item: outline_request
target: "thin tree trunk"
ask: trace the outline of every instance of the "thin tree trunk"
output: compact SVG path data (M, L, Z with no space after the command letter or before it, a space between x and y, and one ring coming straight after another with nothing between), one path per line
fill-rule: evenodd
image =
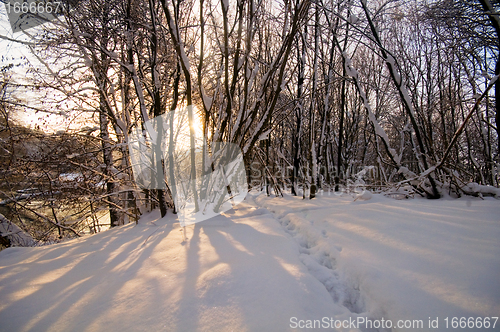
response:
M157 64L158 46L156 8L155 0L149 0L150 13L152 29L150 38L151 50L151 77L153 85L153 109L154 117L160 117L162 112L160 92L161 86ZM163 157L162 144L164 128L163 127L163 120L157 120L157 132L156 147L154 150L156 166L155 168L157 173L156 179L163 182L157 184L158 188L156 192L162 219L167 213L167 206L165 197L164 182L164 170Z
M107 89L107 74L109 61L108 56L104 51L107 50L108 34L107 23L108 25L108 13L109 9L107 5L104 5L102 21L103 25L100 43L101 50L100 55L100 68L98 70L99 76L97 80L99 87L99 111L100 133L103 155L103 161L105 166L106 184L106 192L108 196L110 216L110 226L113 227L118 226L120 222L119 214L116 208L114 193L115 189L115 183L113 179L113 173L112 169L114 164L113 159L109 131L109 125L106 95Z
M315 5L315 44L314 49L313 72L313 82L311 96L310 119L310 155L311 173L310 186L309 199L315 198L317 189L317 157L316 153L315 132L315 115L317 106L316 105L316 94L318 79L318 64L319 42L319 15L320 11L317 5Z
M192 84L189 60L185 52L178 28L177 23L172 16L167 2L165 0L161 0L162 5L166 16L170 34L183 72L186 86L186 97L188 117L190 132L190 162L191 160L190 178L191 188L193 196L194 206L194 212L199 212L199 201L196 182L196 176L195 137L194 120L192 96Z
M302 93L304 81L305 60L306 50L307 26L305 26L303 32L298 40L302 39L302 52L299 51L299 43L297 40L298 71L297 96L297 104L295 113L296 115L296 126L293 138L293 162L292 185L291 191L292 195L297 196L298 194L298 181L300 164L301 148L302 116L303 115L302 100Z

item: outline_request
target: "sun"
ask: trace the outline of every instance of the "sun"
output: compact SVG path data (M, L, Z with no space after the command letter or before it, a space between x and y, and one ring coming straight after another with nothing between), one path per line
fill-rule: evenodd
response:
M197 108L197 107L193 105L192 107L193 109L193 125L195 133L195 137L197 141L198 140L203 139L203 125L201 116L200 112Z
M177 148L184 149L191 149L191 135L194 134L194 141L196 148L203 144L204 140L202 120L200 116L200 111L194 106L185 106L183 107L179 107L175 110L162 116L165 120L167 137L171 135ZM192 115L192 121L190 121L190 115Z

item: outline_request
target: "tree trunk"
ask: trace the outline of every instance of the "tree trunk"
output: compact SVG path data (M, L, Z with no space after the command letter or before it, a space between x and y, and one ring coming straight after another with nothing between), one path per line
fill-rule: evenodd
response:
M149 0L152 29L150 38L151 50L151 77L153 85L153 107L154 117L160 117L162 112L160 92L161 87L157 64L158 46L156 14L157 16L156 9L155 0ZM163 135L164 129L162 125L164 121L157 121L158 125L158 131L155 153L156 171L162 175L155 177L158 179L164 179L164 170L162 145ZM165 195L165 189L160 189L165 187L164 183L159 183L156 192L162 219L167 213L167 205Z

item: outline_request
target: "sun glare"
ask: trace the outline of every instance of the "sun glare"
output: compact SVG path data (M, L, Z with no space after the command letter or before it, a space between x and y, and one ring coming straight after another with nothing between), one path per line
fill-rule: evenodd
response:
M200 111L198 110L196 106L193 106L193 125L195 133L196 140L204 138L203 137L203 126L202 119L200 115Z

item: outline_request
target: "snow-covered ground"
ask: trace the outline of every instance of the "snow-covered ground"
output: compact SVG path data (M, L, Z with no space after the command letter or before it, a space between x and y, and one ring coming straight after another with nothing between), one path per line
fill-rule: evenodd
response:
M450 328L453 317L479 318L500 316L500 201L493 199L426 200L422 199L396 200L377 195L366 201L354 200L349 196L323 196L310 201L294 197L271 198L253 193L235 209L211 219L181 229L172 215L160 221L156 212L144 216L138 225L130 225L60 244L35 248L10 248L0 252L0 331L287 331L295 328L344 326L335 331L377 331L365 324L353 324L369 318L375 326L390 319L393 324L423 321L423 328L391 329L405 331L446 331L444 318L448 317ZM429 329L429 320L439 319L437 329ZM487 330L500 330L500 322L494 327Z
M438 330L446 330L446 317L450 328L453 317L462 317L500 317L500 202L492 198L483 200L474 198L430 200L425 199L395 200L378 195L367 201L355 201L348 197L324 196L317 200L303 200L293 197L268 199L261 196L257 198L259 204L274 212L275 216L300 246L301 260L318 279L322 281L335 299L353 311L374 319L389 319L395 325L400 320L409 327L407 320L423 321L425 330L429 330L429 320L434 321L438 318ZM500 330L499 321L494 330Z

